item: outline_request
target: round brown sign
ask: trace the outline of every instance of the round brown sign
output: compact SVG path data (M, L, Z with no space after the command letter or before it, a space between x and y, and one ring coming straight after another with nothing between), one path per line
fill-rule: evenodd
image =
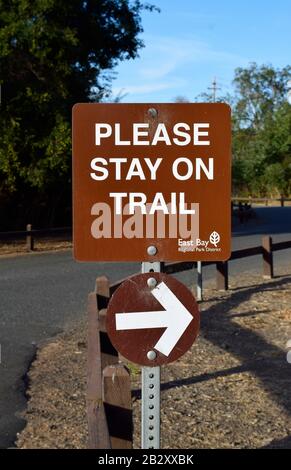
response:
M174 278L163 273L153 273L134 275L124 281L111 297L107 310L107 331L112 343L122 356L134 363L146 366L157 366L175 361L191 347L198 334L200 319L198 306L192 294L188 288Z

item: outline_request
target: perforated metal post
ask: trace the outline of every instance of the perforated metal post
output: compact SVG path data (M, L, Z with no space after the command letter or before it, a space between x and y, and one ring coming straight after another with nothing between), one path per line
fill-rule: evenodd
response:
M142 449L160 449L160 367L143 367L142 370Z
M201 261L197 261L197 301L202 301L202 284L203 280L202 275L202 263Z
M141 421L142 425L141 434L141 445L142 449L160 449L160 367L142 367L142 417ZM142 273L155 272L161 272L161 262L144 262L142 265ZM148 356L149 358L156 353L152 351L148 351Z

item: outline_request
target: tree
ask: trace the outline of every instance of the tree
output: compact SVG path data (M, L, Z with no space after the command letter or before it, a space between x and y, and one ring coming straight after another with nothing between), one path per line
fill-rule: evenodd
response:
M259 66L255 63L251 63L248 68L237 68L235 72L235 77L233 81L236 92L236 101L235 112L237 121L240 126L251 128L255 130L261 129L266 121L282 104L286 100L287 86L287 82L291 75L291 66L287 66L281 69L276 69L269 65L265 65Z
M290 159L291 155L290 138L290 105L286 103L287 83L291 75L291 67L287 66L280 70L269 66L252 63L247 69L238 68L235 73L234 83L236 92L233 108L233 160L234 192L243 191L257 196L278 193L286 195L290 194Z
M0 118L0 196L24 193L46 202L56 207L66 192L67 204L70 198L71 168L71 142L70 135L71 107L77 102L100 101L110 93L110 86L113 75L112 70L119 60L124 60L136 57L143 44L138 35L142 30L140 13L142 9L154 10L153 6L145 4L138 0L90 0L86 1L72 0L65 2L54 0L0 0L0 79L2 100Z
M285 102L278 109L268 121L262 134L262 138L264 143L265 165L265 179L268 186L271 190L279 192L283 196L289 196L291 192L291 105Z

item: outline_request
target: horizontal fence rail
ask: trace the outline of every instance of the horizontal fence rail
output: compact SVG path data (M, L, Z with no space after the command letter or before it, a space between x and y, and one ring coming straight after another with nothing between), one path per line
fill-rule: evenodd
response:
M291 248L291 241L284 241L282 242L278 242L272 245L272 249L273 251L277 251Z
M216 265L217 275L217 289L228 289L228 262L252 256L263 255L263 273L264 277L273 277L273 252L291 248L291 240L273 243L272 238L268 236L263 236L261 245L232 251L231 255L229 260L223 263L219 262L211 261L202 262L202 266ZM0 240L12 240L26 237L26 245L27 251L33 251L35 238L38 237L65 235L72 236L72 227L66 227L47 229L33 229L29 223L26 231L20 231L0 232ZM173 274L197 268L197 263L193 261L184 262L162 263L162 271L168 274ZM121 282L119 282L117 286L113 285L109 288L112 290L111 295ZM233 198L233 200L242 200L245 198Z
M264 236L262 239L262 245L253 247L236 250L233 251L229 260L224 262L220 262L212 261L202 262L202 266L216 265L217 277L217 288L220 290L228 290L228 264L230 261L258 255L263 255L263 276L267 278L273 278L273 252L287 249L291 249L291 240L274 243L272 241L272 237L268 236ZM161 263L161 271L167 274L173 274L197 268L197 261L191 262L183 262ZM117 281L116 283L110 285L110 297L114 292L120 286L125 279Z
M45 229L32 229L32 224L27 224L26 230L22 231L16 231L0 232L0 241L10 241L22 239L26 239L26 247L27 251L33 251L35 244L35 238L54 237L66 235L71 239L72 237L72 227L64 227Z
M234 250L231 254L230 260L234 260L247 257L253 256L257 255L262 254L262 246L258 246L254 247L237 250Z
M279 202L282 208L285 206L285 202L291 202L291 198L284 198L286 197L278 198L263 198L243 197L232 197L231 200L234 203L240 203L238 202L246 203L250 203L263 204L268 207L269 203Z
M0 240L11 240L15 239L24 238L29 235L34 236L44 236L57 235L62 234L60 235L66 234L71 235L72 233L72 228L70 227L61 227L63 228L41 229L34 229L22 231L16 231L0 232Z

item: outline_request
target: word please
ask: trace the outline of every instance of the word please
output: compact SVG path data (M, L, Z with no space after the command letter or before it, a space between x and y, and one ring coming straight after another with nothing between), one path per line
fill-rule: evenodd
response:
M163 160L161 157L157 158L154 162L149 158L133 158L131 159L119 157L106 159L102 157L97 157L92 159L90 166L93 171L89 174L93 180L98 181L106 180L112 173L116 181L121 179L130 180L136 177L141 180L145 180L149 178L152 180L156 180L158 170ZM175 178L182 181L192 178L200 181L202 172L209 181L214 179L214 158L207 158L206 164L201 158L195 158L193 162L190 158L184 157L178 157L172 164L172 173Z
M150 123L133 123L131 131L132 140L123 140L121 136L121 123L115 123L114 128L109 123L95 123L95 146L101 146L101 140L109 138L113 135L114 136L115 146L128 146L132 145L137 146L155 146L162 142L168 146L175 145L180 146L184 146L188 145L192 142L195 146L210 146L210 141L206 139L208 135L209 123L193 123L191 126L182 122L174 125L170 134L166 126L163 122L158 124L153 134L150 131ZM171 134L175 136L171 138Z

